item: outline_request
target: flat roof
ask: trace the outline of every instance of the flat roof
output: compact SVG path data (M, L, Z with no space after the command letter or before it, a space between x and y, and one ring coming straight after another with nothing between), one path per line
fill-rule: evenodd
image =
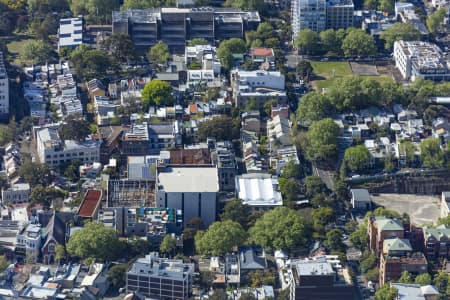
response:
M88 190L85 196L78 212L78 215L82 217L92 217L101 200L102 196L102 192L99 190Z
M219 190L217 169L214 167L167 167L158 173L158 181L159 189L168 192L218 192Z

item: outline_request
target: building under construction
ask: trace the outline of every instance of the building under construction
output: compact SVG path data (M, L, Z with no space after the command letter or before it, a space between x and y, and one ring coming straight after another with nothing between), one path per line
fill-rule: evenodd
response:
M107 207L155 207L155 181L145 180L123 179L116 180L108 180L107 199Z

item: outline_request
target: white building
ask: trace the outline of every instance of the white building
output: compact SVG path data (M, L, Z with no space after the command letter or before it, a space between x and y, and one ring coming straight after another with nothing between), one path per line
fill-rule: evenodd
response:
M291 6L292 12L292 25L293 35L294 39L302 29L310 29L314 31L319 32L326 30L326 0L292 0Z
M195 217L201 218L206 226L208 226L215 221L217 203L217 194L219 190L219 181L216 167L171 167L158 168L157 185L156 183L157 193L157 200L156 198L157 207L168 207L182 210L184 218L184 226L190 220Z
M290 124L289 119L281 117L278 115L273 118L267 121L267 136L269 140L270 148L271 151L276 149L281 146L292 145L291 132L291 128Z
M278 190L278 180L269 174L263 174L253 173L251 174L245 174L235 177L236 185L236 194L238 198L242 200L243 204L246 204L257 210L262 209L268 209L283 205L283 202L281 194Z
M0 52L0 116L7 116L9 113L9 81L8 77L4 63L4 58L2 52Z
M243 108L250 99L255 100L260 108L269 100L286 100L285 81L285 76L278 71L265 71L261 70L251 71L233 70L231 73L231 85L233 89L233 99L234 97L236 107Z
M3 204L8 203L13 203L11 204L18 203L27 202L29 201L30 191L30 185L27 183L23 183L19 184L12 184L10 188L6 189L2 189L1 194L2 198L2 202Z
M42 235L41 232L41 227L37 225L32 224L28 224L27 226L22 229L16 237L16 252L20 253L24 255L27 263L36 263L38 260L40 252Z
M80 15L79 17L73 18L61 19L58 32L58 51L63 47L65 47L73 49L82 44L83 40L83 19Z
M98 162L100 159L100 143L95 141L86 141L80 142L73 140L69 140L63 141L59 136L57 129L53 128L45 128L37 131L36 136L36 140L38 156L41 163L46 163L51 167L55 167L65 163L69 163L74 160L77 160L83 163L89 163Z
M419 41L396 41L394 44L394 57L396 66L402 75L404 79L412 81L416 80L418 78L422 78L428 80L439 81L450 80L450 71L447 63L440 48L436 45L431 43Z

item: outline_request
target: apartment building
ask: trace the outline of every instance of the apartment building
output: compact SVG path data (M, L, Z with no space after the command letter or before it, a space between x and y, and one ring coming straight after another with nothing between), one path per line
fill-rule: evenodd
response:
M145 52L159 41L162 41L168 45L171 51L178 53L183 52L187 41L194 38L203 38L211 43L235 37L243 39L245 30L254 30L260 22L260 18L258 12L254 11L245 12L231 8L221 8L201 7L197 8L159 8L144 10L113 11L112 16L112 33L129 34L137 49Z
M440 225L436 227L426 227L428 226L423 227L424 243L424 251L425 255L429 258L450 258L450 228L445 225Z
M28 224L19 230L19 232L16 237L16 244L15 251L16 255L22 256L27 263L35 263L39 260L42 238L42 229L40 226L33 224Z
M168 148L172 148L181 143L181 136L178 129L178 122L164 123L149 123L145 122L141 124L133 124L130 129L123 134L121 142L121 150L123 155L142 155L155 154Z
M39 128L36 133L36 141L38 157L41 163L47 164L51 167L56 167L65 163L69 163L74 160L77 160L83 163L91 163L100 161L100 142L96 141L82 141L68 140L62 141L56 128Z
M80 16L75 18L71 18L61 19L59 24L58 35L58 52L62 48L66 47L67 48L73 49L82 44L83 40L83 18Z
M211 159L213 164L217 166L218 172L219 183L219 187L221 191L234 191L235 187L234 179L237 174L237 166L234 152L232 146L231 142L215 143L214 149L211 149Z
M354 22L353 23L354 13L354 4L352 0L328 0L326 6L326 29L332 29L337 30L341 28L345 28L352 27Z
M396 66L405 80L415 81L418 78L422 78L426 80L441 81L450 80L450 71L444 56L440 48L436 45L428 42L416 41L401 41L403 40L394 42L394 52L393 54Z
M157 188L156 197L156 207L171 207L175 209L183 210L183 224L186 225L192 218L196 217L201 218L207 227L216 220L217 204L217 194L219 190L219 183L217 169L215 166L204 166L194 167L172 166L158 167L158 175L156 187Z
M5 67L3 54L4 53L0 52L0 117L5 118L8 116L9 112L9 81L7 72Z
M151 253L144 258L140 258L132 264L126 275L126 287L128 293L138 292L144 296L154 299L188 300L192 292L192 288L194 268L194 264L187 263L183 263L183 260L160 258L157 253Z
M377 216L373 216L368 220L369 249L378 256L382 252L384 240L394 238L404 238L404 229L402 225L399 221L392 219L384 217Z
M28 202L29 201L30 191L30 185L27 183L20 183L16 184L12 184L11 187L10 187L6 189L2 189L1 193L2 199L2 203L4 204L8 203L13 204L17 203Z
M327 7L326 0L293 0L291 4L292 16L292 25L293 35L294 39L302 29L310 29L314 31L319 32L326 30L326 9Z
M281 103L286 102L287 96L285 89L285 76L278 71L265 71L261 70L251 71L233 70L231 73L231 85L233 89L233 98L235 102L235 106L239 108L244 108L248 101L256 101L257 107L263 107L266 102L270 100L276 100Z

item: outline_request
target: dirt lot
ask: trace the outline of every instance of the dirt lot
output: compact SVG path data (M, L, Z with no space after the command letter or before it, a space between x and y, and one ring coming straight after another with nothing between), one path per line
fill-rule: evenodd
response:
M381 194L378 196L372 196L373 202L388 209L396 211L401 214L405 213L409 214L412 223L416 225L420 225L434 223L436 222L440 215L440 201L439 196L404 194Z

